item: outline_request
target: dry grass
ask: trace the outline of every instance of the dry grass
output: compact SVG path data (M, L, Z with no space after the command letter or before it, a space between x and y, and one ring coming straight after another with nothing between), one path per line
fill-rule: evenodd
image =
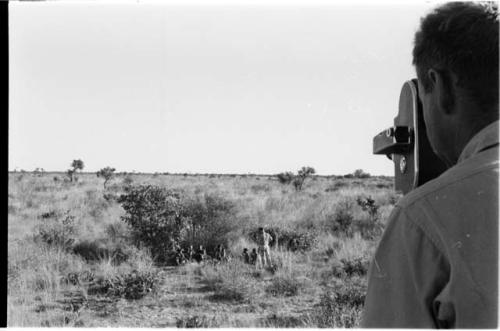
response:
M8 277L8 325L21 327L62 326L261 327L292 327L357 326L362 308L358 303L363 294L367 276L362 273L378 242L378 231L372 239L363 234L382 227L399 196L393 194L391 180L378 178L358 179L339 179L319 177L313 180L307 180L302 191L297 193L291 185L282 185L272 176L236 176L129 175L116 177L103 189L102 180L91 174L80 175L77 183L65 182L63 174L46 174L42 176L15 173L9 175L8 220L9 224ZM164 270L154 265L150 252L135 247L131 244L127 227L119 218L125 213L114 197L124 192L128 180L136 184L152 184L179 190L191 196L213 193L232 201L236 207L235 223L242 225L234 231L228 250L232 256L231 262L220 264L188 264L178 268ZM259 226L269 226L317 233L316 245L306 252L290 252L282 248L272 250L272 258L277 270L259 270L241 261L242 248L250 249L257 247L246 234ZM89 293L89 284L82 281L72 283L70 275L91 275L103 281L122 278L132 273L161 275L157 290L138 300L113 299ZM35 239L41 228L62 220L65 214L74 217L74 232L68 234L74 241L67 247ZM368 223L368 214L355 203L357 196L371 196L380 207L378 224ZM342 208L352 218L348 234L334 230L332 223ZM66 302L71 299L73 303L69 309Z

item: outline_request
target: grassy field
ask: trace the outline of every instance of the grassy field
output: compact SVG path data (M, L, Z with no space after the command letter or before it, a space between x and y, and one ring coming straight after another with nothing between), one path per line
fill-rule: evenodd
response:
M103 180L92 174L80 174L77 182L68 182L63 174L10 173L9 177L8 218L8 326L163 327L354 327L358 325L366 289L367 268L387 218L399 196L393 192L391 178L367 178L315 177L307 179L302 190L297 192L292 185L280 184L274 176L209 175L160 175L139 174L117 175L104 189ZM122 219L126 212L115 197L125 193L128 186L148 184L177 190L186 196L218 195L235 205L234 228L227 236L230 261L221 263L188 263L179 267L159 265L153 261L151 249L133 243L128 225ZM243 249L257 247L248 234L259 226L281 228L291 232L306 233L313 239L307 250L292 251L283 246L272 247L272 259L277 268L273 270L260 270L243 262L240 256ZM373 209L362 206L369 196L375 201Z

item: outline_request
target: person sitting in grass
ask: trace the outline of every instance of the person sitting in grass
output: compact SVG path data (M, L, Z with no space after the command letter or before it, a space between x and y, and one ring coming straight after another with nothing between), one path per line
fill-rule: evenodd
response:
M253 247L250 257L250 264L255 265L257 264L257 261L260 265L260 258L258 254L256 249L254 248Z
M175 256L176 261L176 265L180 265L185 263L186 261L185 255L184 254L184 250L181 248L179 248L176 253L176 258Z
M248 250L249 249L245 248L243 250L242 256L243 254L243 260L245 264L250 264L250 255L248 254Z
M200 245L199 248L194 256L195 260L199 263L203 262L205 260L206 256L206 252L202 245Z

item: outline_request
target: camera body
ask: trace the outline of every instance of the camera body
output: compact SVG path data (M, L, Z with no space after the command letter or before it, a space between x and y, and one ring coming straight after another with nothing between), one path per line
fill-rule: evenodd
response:
M427 136L421 103L418 96L418 86L416 78L404 83L401 92L399 102L399 111L397 115L394 119L394 126L383 131L374 137L373 142L373 154L384 154L394 162L395 186L395 191L400 191L404 194L434 178L446 171L447 167L432 150L429 140Z

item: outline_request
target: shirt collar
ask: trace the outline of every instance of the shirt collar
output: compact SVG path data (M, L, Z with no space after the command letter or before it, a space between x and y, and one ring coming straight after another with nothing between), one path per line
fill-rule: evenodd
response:
M463 150L458 160L458 164L459 163L469 158L487 148L499 143L499 122L498 120L488 125L478 132L467 144Z

